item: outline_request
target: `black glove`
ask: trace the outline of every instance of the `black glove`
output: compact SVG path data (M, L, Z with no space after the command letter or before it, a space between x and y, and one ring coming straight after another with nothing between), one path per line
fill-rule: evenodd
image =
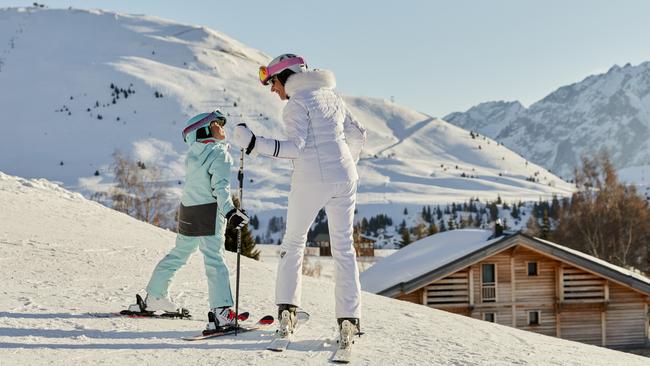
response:
M236 229L240 229L249 222L249 218L245 211L234 208L226 214L226 219L228 220L229 224L236 228Z

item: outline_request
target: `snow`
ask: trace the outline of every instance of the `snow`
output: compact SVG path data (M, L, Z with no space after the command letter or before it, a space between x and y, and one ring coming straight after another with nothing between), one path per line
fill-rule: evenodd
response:
M229 114L228 131L238 122L246 122L258 135L277 138L284 137L281 119L282 102L257 80L258 65L267 63L271 57L215 30L149 16L131 15L99 10L15 8L0 8L0 86L9 91L0 98L0 108L4 116L0 138L0 166L6 173L28 178L43 178L62 183L66 188L89 195L110 188L112 155L116 149L128 153L148 165L159 164L169 182L183 181L182 160L187 147L179 137L185 121L195 114L218 108ZM346 104L368 129L369 137L359 167L361 179L358 197L360 219L370 211L391 212L407 205L442 204L467 201L471 197L487 200L533 201L572 194L572 186L488 138L471 139L469 132L427 115L385 100L345 95ZM259 216L262 227L255 234L265 235L268 217L285 216L292 164L288 162L258 158L246 160L245 208ZM135 93L112 102L110 83L120 88L132 87ZM540 181L534 184L525 179L537 174ZM329 68L313 60L308 63L317 68ZM234 166L231 182L236 182L236 170ZM239 151L232 149L233 157L238 158ZM162 99L154 97L156 92L163 93Z
M497 139L518 153L562 176L573 178L574 169L580 166L582 156L593 156L606 148L612 161L618 169L647 165L650 161L648 145L648 125L650 118L650 62L646 61L636 66L626 65L622 68L614 64L607 73L588 76L582 81L561 87L526 109L517 102L488 102L477 105L464 112L455 112L443 118L448 121L461 127L473 130Z
M374 293L378 293L397 284L409 281L464 256L487 246L501 238L487 240L493 233L487 230L471 229L460 229L436 234L414 242L392 255L382 259L360 275L363 290Z
M3 285L0 298L0 364L5 365L133 364L175 365L182 364L245 365L324 365L334 352L333 284L330 279L303 278L303 306L313 316L286 353L264 351L273 329L231 337L189 343L179 338L198 333L204 326L203 312L207 310L207 293L200 255L194 256L175 278L171 290L176 302L193 312L195 319L190 321L93 317L90 313L106 314L128 306L137 291L141 293L155 264L173 246L174 234L109 209L45 180L24 179L0 173L0 267L0 281ZM362 327L366 334L355 343L354 364L519 365L643 365L648 363L647 358L530 333L364 292ZM242 258L241 308L258 315L276 312L273 303L275 265ZM230 268L234 268L236 255L227 252L226 258ZM236 277L232 270L231 281Z

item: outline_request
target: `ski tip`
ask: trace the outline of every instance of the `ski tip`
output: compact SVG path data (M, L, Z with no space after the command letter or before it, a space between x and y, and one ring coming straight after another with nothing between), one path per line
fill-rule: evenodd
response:
M298 320L299 321L304 321L309 320L310 316L307 312L302 310L298 310L296 313L296 317Z
M266 315L257 322L264 325L268 325L273 324L275 319L274 318L272 315Z

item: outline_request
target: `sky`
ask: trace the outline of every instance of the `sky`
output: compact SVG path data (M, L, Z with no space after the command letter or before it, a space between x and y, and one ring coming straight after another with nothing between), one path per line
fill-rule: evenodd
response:
M496 1L428 1L400 0L378 5L378 1L281 2L234 0L227 1L81 0L50 0L38 2L52 8L98 8L126 13L151 15L190 24L207 26L273 56L289 52L303 55L311 67L334 70L340 92L348 95L384 98L436 117L443 117L451 112L464 111L481 102L503 100L518 100L527 106L541 99L561 86L577 82L592 74L605 72L613 65L637 64L650 60L650 23L647 16L650 12L650 2L641 0L613 1L592 0ZM0 7L32 5L33 1L0 0Z

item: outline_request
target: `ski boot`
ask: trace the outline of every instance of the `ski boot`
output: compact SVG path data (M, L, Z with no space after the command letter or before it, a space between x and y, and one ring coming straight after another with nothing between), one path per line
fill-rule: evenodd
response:
M338 342L340 348L349 348L355 341L351 338L356 335L361 336L362 334L360 331L360 320L357 318L338 318L337 320L339 327L339 338Z
M136 296L136 303L129 305L128 309L120 312L121 315L135 316L154 317L177 318L189 318L191 317L188 310L183 308L178 307L166 298L161 298L147 295L144 301L138 293Z
M151 296L148 294L144 301L146 311L154 312L171 313L179 313L181 308L165 297L159 297Z
M297 324L297 320L296 313L297 307L293 305L287 304L278 304L278 311L279 327L276 332L277 336L284 338L289 337L290 334L292 334Z
M349 364L352 360L352 344L354 344L353 335L361 335L360 328L360 323L358 318L339 318L338 320L340 334L337 342L338 344L338 348L335 352L331 360L333 363L342 363Z
M209 335L215 333L221 332L235 327L236 321L235 312L229 307L223 307L221 308L215 308L211 309L208 313L208 322L206 328L203 332L203 335Z

